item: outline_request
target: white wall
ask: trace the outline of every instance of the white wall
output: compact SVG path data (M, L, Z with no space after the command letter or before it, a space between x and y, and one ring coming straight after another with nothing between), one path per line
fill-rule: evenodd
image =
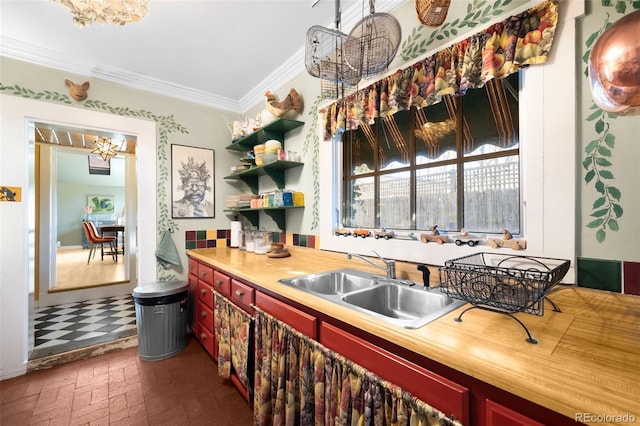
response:
M156 204L156 127L154 122L123 117L45 102L4 95L0 95L0 115L2 126L0 130L0 184L21 187L23 192L22 202L0 202L0 380L25 373L28 359L29 319L29 292L33 285L30 270L33 260L33 219L29 220L30 201L27 196L29 185L29 157L33 142L29 142L29 122L34 120L102 130L115 130L137 136L139 141L136 164L137 184L132 194L138 198L134 208L135 214L127 218L127 227L132 248L129 254L129 262L135 272L132 276L132 285L156 282L155 239L156 210L141 207ZM137 221L137 211L144 212L144 220Z

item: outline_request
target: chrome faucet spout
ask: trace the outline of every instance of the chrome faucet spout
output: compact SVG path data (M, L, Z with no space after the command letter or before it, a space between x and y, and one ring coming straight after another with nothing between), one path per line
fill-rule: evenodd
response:
M352 257L356 257L368 263L377 268L382 270L386 272L386 277L394 279L396 278L395 264L395 260L390 259L386 259L379 255L377 252L373 251L373 252L385 265L384 267L375 263L367 258L359 254L347 253L347 259L351 259Z

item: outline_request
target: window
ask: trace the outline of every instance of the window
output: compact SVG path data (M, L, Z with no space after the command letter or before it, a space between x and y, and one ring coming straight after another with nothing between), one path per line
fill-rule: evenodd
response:
M399 112L394 115L376 119L373 124L362 123L358 129L346 132L343 139L344 177L342 221L345 227L387 228L413 230L426 230L436 223L440 230L454 232L464 228L475 233L499 233L504 227L518 235L521 229L518 99L519 75L515 73L503 79L488 81L483 88L468 90L465 96L455 97L446 94L438 104Z

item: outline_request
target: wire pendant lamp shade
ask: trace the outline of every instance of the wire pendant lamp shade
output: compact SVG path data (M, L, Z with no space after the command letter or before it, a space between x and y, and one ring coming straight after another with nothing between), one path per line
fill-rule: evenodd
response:
M401 41L401 25L395 17L387 13L375 13L374 0L369 0L370 14L362 19L350 32L347 40L346 55L345 60L350 66L359 71L360 78L368 78L385 72L395 57Z
M326 99L337 99L354 92L360 79L359 70L352 67L345 61L345 51L347 43L348 35L340 31L340 21L341 17L340 0L335 0L335 22L336 28L332 29L321 26L312 26L307 32L305 50L305 65L308 73L314 77L321 79L321 98Z

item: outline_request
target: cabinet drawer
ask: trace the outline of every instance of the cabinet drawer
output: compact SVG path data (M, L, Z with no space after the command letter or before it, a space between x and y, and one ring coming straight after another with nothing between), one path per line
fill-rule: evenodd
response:
M214 306L213 298L212 287L205 282L198 280L198 301L199 301L207 305L212 310Z
M230 277L220 272L221 271L213 270L213 281L212 283L215 290L219 292L226 297L230 299L230 284L231 280Z
M453 415L464 424L469 424L470 420L469 390L460 385L395 355L364 340L323 321L320 325L320 343L332 350L337 352L386 380L399 386L430 405L447 415Z
M232 278L231 283L231 300L240 307L246 311L252 313L253 309L251 305L254 303L255 296L255 289Z
M255 303L259 308L289 325L301 333L313 339L317 339L317 319L313 316L288 305L285 303L258 291L255 295Z
M189 258L188 263L188 268L189 274L196 276L198 275L198 266L199 262L195 259L191 258Z
M213 284L214 274L213 268L205 264L199 262L198 267L198 278L203 281L209 284Z
M215 351L216 346L214 334L204 327L200 326L198 332L199 340L207 352L213 357L217 360L217 355Z
M214 314L213 309L210 308L203 303L199 302L197 306L198 306L197 315L198 321L200 324L200 330L203 326L207 328L209 332L214 333Z

